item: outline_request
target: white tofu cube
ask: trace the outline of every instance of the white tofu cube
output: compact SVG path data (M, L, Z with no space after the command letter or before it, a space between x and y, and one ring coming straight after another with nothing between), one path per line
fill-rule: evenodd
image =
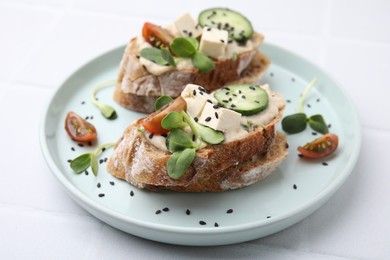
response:
M241 119L241 114L232 110L220 107L217 107L210 103L206 103L198 122L203 125L207 126L215 130L224 132L229 131L237 131L240 129Z
M206 103L212 104L216 104L217 102L213 95L211 94L201 86L193 84L188 84L184 89L181 94L181 97L186 101L187 105L187 111L189 115L195 118L200 116Z
M224 30L220 30L216 28L214 28L204 27L200 43L199 51L210 57L217 59L223 59L225 56L226 49L228 41L228 32Z
M197 27L197 23L192 17L189 13L185 13L174 22L174 25L177 31L181 36L186 37L191 37L196 38L202 34L202 30L201 29Z

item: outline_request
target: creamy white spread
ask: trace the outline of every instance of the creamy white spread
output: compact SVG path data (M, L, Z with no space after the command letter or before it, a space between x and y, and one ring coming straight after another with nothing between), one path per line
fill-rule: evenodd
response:
M272 92L268 84L260 86L268 93L268 104L266 108L262 111L254 115L248 116L241 116L239 128L233 127L224 129L223 133L225 138L223 143L227 143L241 138L245 136L255 128L258 127L263 127L271 122L279 114L279 110L285 106L285 101L279 94ZM145 136L149 141L151 143L158 148L164 151L167 151L166 144L166 139L164 136L154 135L150 139L150 133L145 130ZM201 100L202 95L197 94L193 97L188 96L194 90L196 85L189 84L183 92L188 94L183 98L187 101L194 99L200 99L198 103L202 103ZM197 106L197 102L191 102L187 104L187 109L191 109L191 106ZM185 127L184 130L190 135L192 135L191 127ZM202 142L200 149L204 148L208 144Z

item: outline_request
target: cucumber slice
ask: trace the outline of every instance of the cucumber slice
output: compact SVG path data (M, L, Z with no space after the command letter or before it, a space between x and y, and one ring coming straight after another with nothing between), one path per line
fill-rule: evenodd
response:
M229 32L229 37L239 42L244 42L252 36L254 30L250 22L246 17L239 13L235 11L225 8L211 8L201 12L198 18L198 24L202 27L211 27L225 30Z
M252 115L260 112L266 108L268 104L268 93L257 84L241 84L239 85L233 85L224 87L217 90L214 95L218 102L220 104L226 108L236 111L244 115Z

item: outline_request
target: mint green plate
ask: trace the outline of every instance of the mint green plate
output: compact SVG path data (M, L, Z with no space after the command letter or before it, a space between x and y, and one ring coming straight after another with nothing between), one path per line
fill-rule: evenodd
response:
M105 89L98 93L99 100L112 105L118 113L118 118L113 121L106 120L90 101L90 94L96 83L116 78L124 47L120 47L98 57L79 69L60 86L49 102L41 123L40 138L43 154L51 170L71 197L91 214L114 227L137 236L161 242L184 245L221 245L242 242L266 236L284 229L296 223L306 217L324 204L344 182L350 174L357 160L361 143L361 130L355 110L350 100L339 86L320 69L292 53L270 44L265 44L261 49L271 57L272 64L261 82L270 84L274 91L281 93L288 102L285 115L296 112L300 95L310 80L317 76L318 83L308 96L304 111L309 115L320 113L331 126L330 131L337 134L340 140L339 148L333 156L320 161L307 161L299 158L295 148L317 137L310 128L299 134L288 136L289 147L289 156L268 179L246 188L220 193L202 193L152 192L139 189L106 173L104 158L109 157L111 150L106 150L100 158L104 161L99 165L99 173L96 178L89 169L88 176L84 173L77 175L70 169L68 161L83 153L89 152L96 148L88 145L81 147L68 137L64 129L64 121L68 111L73 111L88 119L98 129L98 143L102 144L115 141L119 138L126 127L144 114L127 111L115 103L112 99L113 88Z

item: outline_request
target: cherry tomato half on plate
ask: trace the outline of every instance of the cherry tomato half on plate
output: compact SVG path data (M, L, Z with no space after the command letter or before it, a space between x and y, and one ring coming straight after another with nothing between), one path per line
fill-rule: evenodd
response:
M142 35L147 42L148 42L155 47L162 48L168 47L171 42L173 41L173 37L168 31L161 27L152 23L145 22L142 31Z
M97 136L97 133L95 127L90 123L85 120L75 113L73 112L68 112L65 122L65 128L69 136L74 140L80 142L86 142L94 140Z
M303 146L298 146L298 150L302 155L302 156L306 158L315 159L322 158L331 154L337 149L338 145L338 137L337 135L328 133L308 143L302 147Z
M185 100L181 97L180 96L174 100L164 107L151 114L147 117L145 119L143 123L143 127L149 132L155 134L165 134L169 132L171 130L164 129L161 125L161 123L164 117L168 115L170 112L177 111L177 112L182 111L186 109L186 104Z

